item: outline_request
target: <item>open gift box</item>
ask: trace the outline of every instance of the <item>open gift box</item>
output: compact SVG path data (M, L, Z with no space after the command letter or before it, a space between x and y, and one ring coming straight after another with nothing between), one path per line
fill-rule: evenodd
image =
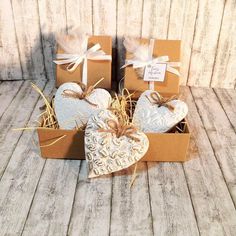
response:
M182 162L187 160L187 154L190 138L190 134L188 124L185 119L167 133L146 133L149 140L149 148L147 152L141 160L142 161L151 161ZM76 159L81 160L85 159L84 142L84 136L85 132L80 130L70 130L56 129L40 127L37 130L42 158L71 159ZM167 94L170 96L179 93L179 77L172 77L166 73L166 77L164 83L160 84L155 84L155 89L163 95ZM135 71L130 67L126 67L126 74L125 85L129 89L138 91L140 92L148 89L148 84L140 80L139 83L133 82L135 75ZM163 44L157 44L159 48L158 51L163 50L166 46L164 54L169 53L171 60L174 60L172 54L175 54L175 60L179 59L180 41L172 41L171 45L167 46L165 40L162 40ZM174 48L171 46L176 45ZM155 53L155 46L154 51Z
M85 159L84 146L84 131L71 130L67 130L47 128L40 128L36 131L38 132L39 143L42 157L45 158L72 159L76 159L81 160ZM147 152L141 161L169 161L181 162L186 161L186 156L190 138L190 134L188 125L186 121L187 120L183 120L185 126L182 133L168 132L170 133L146 133L149 140L149 148Z

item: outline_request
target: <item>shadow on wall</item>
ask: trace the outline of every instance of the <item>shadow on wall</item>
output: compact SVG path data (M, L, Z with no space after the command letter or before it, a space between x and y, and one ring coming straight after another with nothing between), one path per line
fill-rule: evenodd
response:
M35 43L33 47L25 54L25 58L23 60L21 57L21 65L24 79L47 79L54 80L55 78L55 66L53 62L54 57L55 59L56 47L56 38L55 34L51 33L49 34L44 34L38 37L35 41ZM24 63L25 60L25 65Z
M27 79L34 80L40 79L55 80L55 64L52 62L55 58L57 46L56 39L56 34L51 33L49 34L43 34L35 40L34 46L30 47L29 50L24 50L26 51L25 55L21 55L21 66L23 77L26 81ZM123 70L119 70L121 66L124 61L124 54L125 56L124 46L122 49L123 42L123 38L118 38L116 46L113 46L112 51L112 89L116 91L117 89L118 82L123 76ZM25 45L24 49L25 49L29 46ZM117 46L120 52L118 55L118 51Z

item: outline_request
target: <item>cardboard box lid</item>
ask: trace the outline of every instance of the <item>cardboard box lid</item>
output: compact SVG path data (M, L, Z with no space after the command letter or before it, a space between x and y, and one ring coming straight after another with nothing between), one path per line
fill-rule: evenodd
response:
M169 56L169 61L172 62L179 62L180 60L180 55L181 41L179 40L163 40L155 39L154 47L153 52L153 57L168 56ZM155 82L155 90L159 92L160 94L165 95L169 95L178 94L179 92L180 78L176 75L166 71L165 79L164 82ZM138 79L138 77L135 71L132 66L129 66L125 68L125 87L132 91L139 91L137 90L143 91L147 89L148 89L148 82L144 81L142 80L144 79ZM140 43L143 44L149 44L151 40L142 38L143 39L139 39ZM127 52L126 56L128 60L132 57L131 53ZM178 69L179 71L179 68L175 68ZM134 81L135 78L135 83Z

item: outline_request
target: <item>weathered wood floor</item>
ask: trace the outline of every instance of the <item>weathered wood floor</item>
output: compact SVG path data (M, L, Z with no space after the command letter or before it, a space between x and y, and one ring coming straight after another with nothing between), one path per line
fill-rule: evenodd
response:
M231 90L191 88L185 87L181 89L183 99L188 103L189 109L188 119L192 132L192 136L189 151L189 161L183 164L179 163L139 163L138 177L133 188L129 189L132 170L130 169L106 177L90 180L86 179L86 166L84 161L45 160L40 157L38 148L32 143L37 142L37 136L30 131L12 131L12 128L23 127L27 122L30 126L39 113L39 108L42 104L38 94L32 90L29 82L16 81L10 82L0 82L0 209L0 235L49 236L68 235L91 236L116 235L143 235L179 235L184 236L207 235L236 235L236 102L236 91ZM43 89L45 94L52 94L55 83L41 80L37 83Z

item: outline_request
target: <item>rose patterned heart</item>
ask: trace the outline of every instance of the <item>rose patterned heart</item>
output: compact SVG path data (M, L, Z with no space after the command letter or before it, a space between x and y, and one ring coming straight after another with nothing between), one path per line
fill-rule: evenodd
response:
M120 124L117 118L111 111L107 110L102 110L90 118L87 124L85 132L85 153L88 164L89 173L88 177L91 178L121 170L126 168L132 165L141 159L147 151L149 146L149 142L147 136L143 133L137 130L133 125L129 124Z

